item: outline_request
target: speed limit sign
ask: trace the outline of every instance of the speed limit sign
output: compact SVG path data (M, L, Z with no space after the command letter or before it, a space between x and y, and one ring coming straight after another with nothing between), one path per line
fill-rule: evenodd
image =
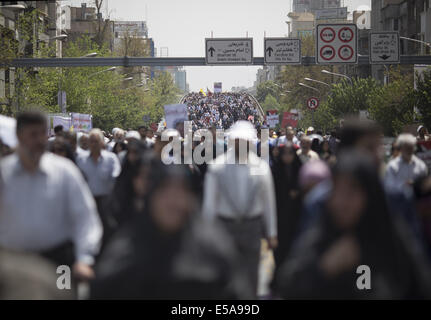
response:
M314 110L318 108L319 104L319 99L315 97L312 97L307 100L307 107L312 110Z

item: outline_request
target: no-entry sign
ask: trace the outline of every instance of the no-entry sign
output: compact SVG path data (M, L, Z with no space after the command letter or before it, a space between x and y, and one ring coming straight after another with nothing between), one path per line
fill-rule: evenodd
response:
M315 97L310 97L307 101L307 107L312 110L314 110L318 108L319 104L319 99Z
M357 63L357 26L354 24L319 24L316 29L316 62L319 64L334 64L338 63L349 64L353 64Z

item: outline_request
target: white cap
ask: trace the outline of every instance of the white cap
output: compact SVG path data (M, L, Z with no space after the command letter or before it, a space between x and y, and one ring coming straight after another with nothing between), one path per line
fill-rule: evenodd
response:
M423 124L422 126L421 124L417 129L417 133L419 133L422 128L424 128Z
M240 139L249 141L253 141L258 138L257 137L256 129L254 127L249 121L241 120L239 120L233 124L229 131L229 138L232 139Z
M135 139L140 140L141 138L141 136L138 131L137 131L131 130L133 131L128 131L125 136L126 139Z
M116 127L112 129L112 134L115 135L116 131L120 130L120 128Z
M307 132L314 131L314 128L310 126L307 130Z

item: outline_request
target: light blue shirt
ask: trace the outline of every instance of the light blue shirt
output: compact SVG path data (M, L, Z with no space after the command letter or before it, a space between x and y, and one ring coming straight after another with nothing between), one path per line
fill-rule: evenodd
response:
M0 161L0 171L3 185L0 203L0 246L10 249L38 252L51 249L68 241L73 241L75 248L75 254L78 261L92 264L94 255L98 253L102 232L102 227L97 211L95 202L81 173L75 165L69 160L50 153L44 153L41 158L38 169L33 173L29 172L23 168L17 154L13 154Z
M420 177L427 175L428 171L426 164L420 159L414 155L413 155L410 162L408 163L400 156L397 157L389 162L386 169L385 178L385 184L391 187L400 188L404 187L409 183L413 182Z
M114 153L104 150L102 150L100 156L96 162L91 158L90 153L78 156L77 161L76 160L78 166L83 173L87 181L93 196L104 196L108 195L112 192L116 178L121 174L121 165L119 159Z

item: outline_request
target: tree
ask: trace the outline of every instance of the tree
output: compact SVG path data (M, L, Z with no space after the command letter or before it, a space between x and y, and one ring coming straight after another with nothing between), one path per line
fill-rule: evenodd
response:
M422 76L416 75L417 79L417 87L415 93L416 102L416 106L420 113L419 119L422 121L427 128L431 128L431 70L423 72Z
M57 99L57 94L59 90L66 92L67 102L67 112L73 112L93 114L93 125L109 131L114 127L135 128L142 124L144 115L149 115L152 121L157 122L163 117L163 106L177 101L178 90L169 74L163 72L145 86L136 87L136 81L124 81L124 76L117 72L107 71L108 67L75 67L73 68L41 68L35 73L23 70L20 82L20 92L13 97L19 102L20 110L30 109L36 106L47 112L56 113L61 112ZM77 56L82 56L89 51L97 52L99 56L106 56L112 53L105 47L100 48L89 36L84 36L70 42L64 51L64 57Z
M368 110L371 118L379 123L383 128L385 134L391 136L399 134L407 124L413 123L414 119L414 115L415 97L413 87L413 81L412 74L403 74L400 72L400 68L391 68L390 72L390 81L388 85L381 87L373 93L368 102L370 106Z
M370 98L375 96L376 91L380 88L378 83L372 77L364 79L361 78L353 79L353 84L345 80L337 84L332 85L331 91L325 103L328 105L328 110L334 118L339 119L348 116L354 116L359 115L359 110L368 110L370 106Z
M277 97L278 99L280 92L280 88L275 82L270 80L271 81L266 81L259 84L257 88L256 95L256 99L261 103L263 103L268 95L270 95L274 98Z
M336 127L337 120L331 113L327 104L321 104L317 109L313 111L309 109L302 111L302 119L298 121L298 128L307 128L310 126L312 126L319 130L322 130L323 132L327 132Z
M110 38L110 33L109 29L110 23L109 18L104 21L102 19L102 12L101 12L104 1L105 0L94 0L94 4L96 8L96 33L93 39L98 46L99 49L103 49L101 48L106 45L106 40L109 36Z
M265 99L263 103L261 105L264 111L266 112L266 111L275 109L278 110L280 109L280 106L276 98L275 98L270 94L268 94Z
M325 67L319 66L308 66L302 65L298 66L291 65L287 66L284 66L276 82L283 88L279 100L282 110L286 110L297 109L303 111L304 114L307 113L307 108L306 103L307 99L313 96L317 96L323 104L330 89L328 86L314 82L308 82L303 78L309 78L323 82L328 82L327 76L321 72ZM314 56L315 46L314 36L310 35L301 37L301 56ZM299 85L299 83L304 83L319 90L319 92Z

